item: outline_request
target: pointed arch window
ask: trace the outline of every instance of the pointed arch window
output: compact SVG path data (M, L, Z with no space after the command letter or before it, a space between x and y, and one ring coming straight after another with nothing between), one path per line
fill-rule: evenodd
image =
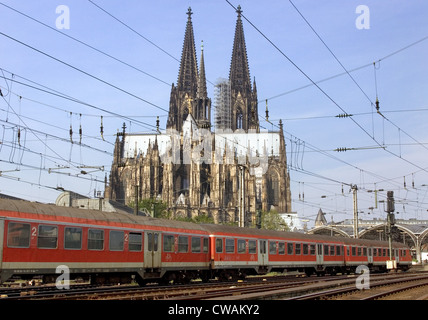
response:
M237 109L236 120L236 129L243 129L243 113L241 108L239 108Z
M189 113L189 111L187 107L183 110L183 120L182 118L183 122L186 120Z
M268 201L270 206L278 206L279 204L280 187L279 180L279 174L273 171L269 174L268 179Z

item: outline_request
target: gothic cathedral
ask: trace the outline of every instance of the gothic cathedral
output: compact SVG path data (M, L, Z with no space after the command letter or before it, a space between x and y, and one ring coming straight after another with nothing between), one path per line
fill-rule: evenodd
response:
M281 213L291 212L291 195L282 122L279 122L279 131L260 132L256 81L251 82L240 7L238 7L235 32L229 76L225 90L217 90L215 122L211 120L211 101L207 93L203 47L198 69L191 13L189 8L177 84L171 87L169 111L165 132L147 133L125 133L125 127L117 134L109 185L106 189L107 196L114 200L127 204L134 201L136 191L139 199L156 198L166 203L173 216L190 217L205 215L212 217L216 223L238 222L241 227L254 225L256 214L259 210L268 211L273 209Z

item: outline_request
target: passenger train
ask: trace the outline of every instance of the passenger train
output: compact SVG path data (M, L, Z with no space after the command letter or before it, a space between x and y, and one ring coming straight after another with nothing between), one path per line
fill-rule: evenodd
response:
M388 242L324 236L207 224L198 224L139 216L123 213L114 213L57 206L18 200L0 199L0 284L12 278L31 279L37 276L47 282L55 282L57 266L66 266L69 270L71 279L81 277L94 283L129 282L133 279L141 285L148 282L169 283L185 283L198 278L204 281L215 278L223 280L241 279L248 275L265 274L272 271L301 271L307 274L329 274L354 272L357 266L366 265L372 270L385 271L389 253ZM408 247L394 242L392 252L398 268L406 270L411 266L411 255Z

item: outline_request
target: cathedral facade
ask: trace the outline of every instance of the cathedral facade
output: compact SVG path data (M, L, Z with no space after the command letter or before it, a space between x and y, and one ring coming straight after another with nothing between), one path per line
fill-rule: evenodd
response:
M287 166L285 143L281 120L278 131L261 132L259 124L257 92L255 80L251 82L240 7L238 7L227 94L227 110L218 115L215 128L211 116L211 101L207 93L203 48L201 49L200 62L198 66L190 7L189 7L177 84L171 86L170 103L166 131L146 134L125 132L125 127L117 134L109 186L106 191L111 199L127 204L134 201L137 195L139 199L152 198L164 201L173 216L188 217L207 215L213 218L216 223L238 222L240 226L254 225L256 214L259 210L268 211L274 209L280 213L291 212L291 199L289 177ZM222 121L221 117L228 118L227 122Z

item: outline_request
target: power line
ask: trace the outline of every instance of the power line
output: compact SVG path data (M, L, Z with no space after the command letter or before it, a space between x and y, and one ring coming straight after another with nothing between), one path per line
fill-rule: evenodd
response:
M354 83L368 100L373 108L375 105L371 99L367 94L361 87L348 71L338 58L329 47L326 43L316 31L313 27L294 4L291 0L289 1L295 9L314 33L327 49L335 59L348 75ZM428 148L422 144L405 131L403 130L397 125L387 118L378 110L377 113L381 115L386 120L398 129L404 133L410 138L424 148L428 150ZM377 98L377 81L375 81L376 87L376 100ZM378 109L378 100L377 99L375 108ZM376 78L376 71L375 76ZM374 65L375 68L375 62ZM417 42L418 43L421 41Z
M301 73L319 90L335 105L343 112L347 114L346 110L342 107L326 92L307 74L290 58L268 37L249 20L246 16L241 13L241 16L264 38L285 58ZM360 129L381 147L383 146L363 127L354 119L350 117L351 121L355 123ZM386 149L383 149L387 152L418 168L427 172L428 174L428 171L420 166ZM237 10L230 2L229 0L225 0L229 5L236 10Z
M161 79L130 64L105 52L74 37L62 32L58 29L48 25L34 18L29 15L22 12L5 4L0 2L0 4L9 9L43 26L60 34L93 50L118 62L131 68L141 73L167 85L170 86L169 83Z
M57 140L69 143L75 143L80 146L96 151L112 156L113 156L113 153L103 150L94 147L83 143L75 142L71 142L70 139L65 138L53 135L39 130L33 129L25 125L25 127L35 135L36 133L44 136L53 138ZM0 119L0 122L6 123L14 126L19 127L19 124L13 123L9 121L5 121ZM24 118L24 116L19 115L20 118ZM28 117L25 117L26 118L32 120L34 120ZM68 129L63 129L66 130Z
M424 41L428 39L428 35L422 38L385 56L373 62L368 63L358 67L336 74L326 78L316 81L317 84L331 80L336 78L368 67L373 66L373 64L377 64L384 60L389 58ZM310 87L314 85L313 83L309 83L309 84L278 94L274 96L263 99L257 102L261 103L266 100L272 100L278 98L282 96L287 95L306 88Z
M169 111L151 102L132 93L113 84L102 79L87 72L68 63L52 56L36 48L6 34L0 31L0 35L1 35L22 45L33 50L62 64L66 65L66 66L84 74L115 89L133 97L150 105L156 108L165 112Z
M124 119L140 125L150 130L154 131L156 130L148 127L155 127L155 126L130 117L121 115L115 112L110 111L106 109L80 100L50 88L28 79L20 76L4 69L0 69L12 74L16 77L21 78L29 82L41 87L41 88L17 80L13 78L7 78L3 76L0 76L6 80L17 83L19 84L33 89L39 91L70 101L98 110L116 117Z
M88 0L89 2L99 9L118 22L142 38L161 51L170 57L180 63L179 59L178 59L156 44L152 41L147 38L124 22L116 17L106 10L104 9L99 5L90 0Z
M75 167L71 162L65 159L60 155L52 148L45 143L36 133L34 130L27 126L23 119L20 116L14 109L7 100L3 97L2 97L4 101L8 104L9 107L20 120L25 127L47 148L56 155L60 158L67 163L68 163Z

